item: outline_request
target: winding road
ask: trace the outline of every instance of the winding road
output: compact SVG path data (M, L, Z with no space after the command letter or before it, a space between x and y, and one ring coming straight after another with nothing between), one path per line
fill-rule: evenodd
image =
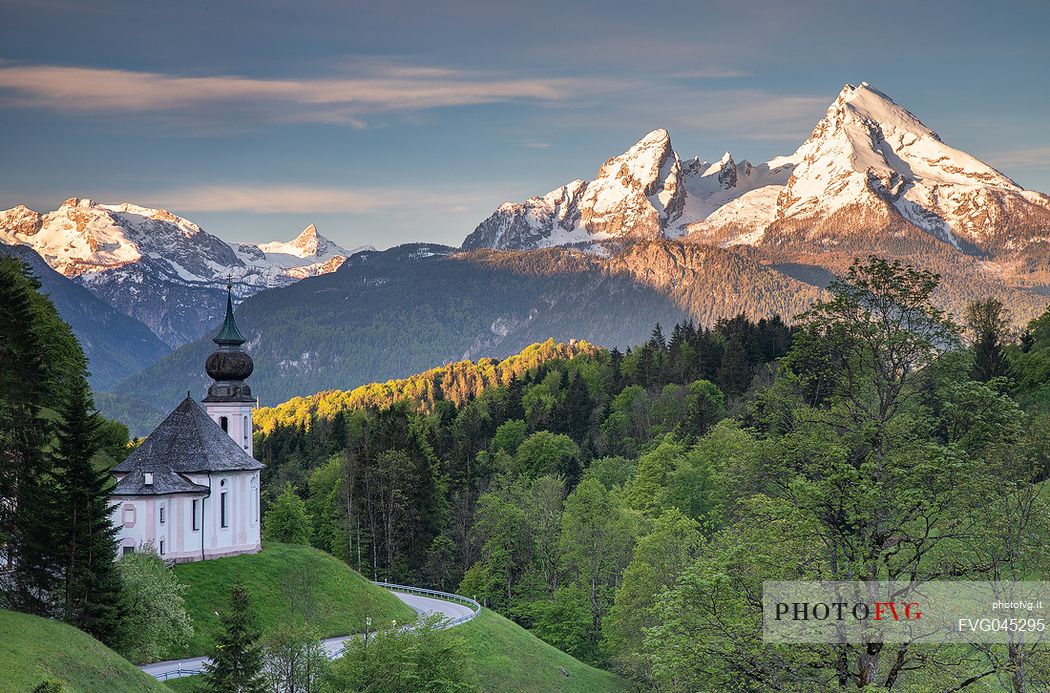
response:
M466 603L455 602L435 596L443 593L384 583L376 583L390 591L402 601L416 611L417 615L424 617L437 613L448 619L448 628L469 620L477 614L476 603L458 595L445 595L462 600ZM152 663L140 666L141 670L159 680L167 680L200 674L208 661L207 657L191 658ZM347 641L361 636L358 634L323 639L322 643L331 659L338 657L344 648Z

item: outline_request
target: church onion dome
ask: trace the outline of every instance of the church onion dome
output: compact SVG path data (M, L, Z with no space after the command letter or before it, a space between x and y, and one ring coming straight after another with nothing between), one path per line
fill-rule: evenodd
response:
M250 356L240 348L245 341L235 322L232 300L232 281L228 280L227 288L228 294L225 320L219 332L212 340L220 347L207 358L205 368L208 375L216 382L237 383L249 377L255 368ZM237 392L227 388L221 392L209 387L209 398L230 398L235 399L250 398L250 390L247 385L241 384L236 388Z
M229 381L244 380L252 374L254 367L251 357L243 351L216 351L207 358L205 368L208 375L216 381Z

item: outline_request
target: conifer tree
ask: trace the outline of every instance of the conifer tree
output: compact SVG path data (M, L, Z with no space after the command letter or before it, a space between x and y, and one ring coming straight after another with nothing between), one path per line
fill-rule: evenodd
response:
M985 301L971 303L967 309L967 323L973 337L973 366L970 374L972 379L981 382L987 382L995 378L1005 378L1012 381L1014 375L1012 367L1003 350L1003 342L1007 334L1010 317L1002 302L996 299L990 299Z
M1021 335L1019 339L1019 348L1022 353L1029 353L1035 342L1035 336L1031 329L1026 329Z
M223 628L203 677L202 691L217 693L264 693L267 689L262 673L264 661L259 641L260 634L257 628L249 596L243 584L238 581L231 588L229 610L220 617Z
M742 395L750 385L753 375L753 371L746 348L740 339L732 339L727 344L718 373L718 384L728 395Z
M49 533L52 519L52 507L48 500L50 479L42 449L49 436L48 424L39 414L47 398L47 376L42 357L45 350L38 324L40 316L33 305L38 284L26 266L14 259L0 257L0 497L14 501L0 503L0 542L8 547L12 571L11 580L3 585L4 604L13 609L48 616L50 592L55 586L54 561Z
M652 331L649 342L653 347L662 351L666 351L667 347L667 343L663 334L662 327L658 321Z
M522 380L517 377L512 377L510 381L507 385L507 400L504 415L506 420L523 420L525 417L525 413L522 400L525 388Z
M69 394L60 407L60 421L57 427L53 469L56 516L59 522L53 539L59 555L62 584L61 597L63 619L107 644L114 645L119 639L119 616L120 580L116 565L116 529L112 524L108 492L111 484L108 471L95 469L93 458L99 449L101 418L94 409L89 387L84 377L71 383Z
M586 383L577 372L573 377L565 391L560 404L556 423L558 432L568 434L581 448L585 445L590 426L591 413L594 407L594 403Z

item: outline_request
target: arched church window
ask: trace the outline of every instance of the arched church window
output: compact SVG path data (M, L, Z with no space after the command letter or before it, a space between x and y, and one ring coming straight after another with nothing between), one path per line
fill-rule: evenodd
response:
M135 506L131 504L126 504L123 508L123 522L124 526L129 528L134 526L136 521L136 513Z
M225 416L220 416L220 426L224 432L228 432L228 418Z

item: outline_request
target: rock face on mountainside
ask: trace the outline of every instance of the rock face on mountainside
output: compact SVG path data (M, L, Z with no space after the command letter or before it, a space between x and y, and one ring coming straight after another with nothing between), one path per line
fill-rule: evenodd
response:
M724 246L743 245L805 251L843 249L889 252L905 245L910 251L940 245L969 256L998 260L1018 283L1046 283L1050 276L1046 261L1050 238L1050 196L1024 189L1003 174L972 156L946 144L915 116L867 83L845 86L804 143L794 153L756 165L746 161L736 162L728 152L713 165L699 159L681 162L664 130L653 131L623 154L604 163L593 181L573 181L562 188L519 204L505 203L465 239L464 248L528 249L589 244L613 239L674 238Z
M290 243L228 244L188 220L161 209L152 209L131 204L105 205L86 199L71 198L55 211L43 215L22 205L0 212L0 244L29 246L53 269L83 285L112 306L145 323L156 335L173 347L199 337L222 312L226 274L232 275L234 293L242 299L263 289L285 286L305 277L335 271L354 251L346 250L319 235L312 224Z

